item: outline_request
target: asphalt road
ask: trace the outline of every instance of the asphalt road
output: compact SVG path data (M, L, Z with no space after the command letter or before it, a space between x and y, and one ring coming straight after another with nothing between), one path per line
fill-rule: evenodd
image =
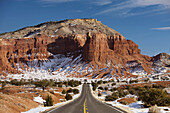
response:
M53 110L46 112L49 113L127 113L123 111L122 110L115 107L111 106L99 101L93 97L91 93L90 86L88 84L84 84L82 89L82 93L81 93L80 97L69 103L65 105L58 108L52 109Z

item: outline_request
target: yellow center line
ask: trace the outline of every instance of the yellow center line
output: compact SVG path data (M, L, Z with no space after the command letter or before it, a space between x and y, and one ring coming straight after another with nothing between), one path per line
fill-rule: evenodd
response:
M90 113L87 111L88 109L86 105L87 98L86 96L84 103L83 107L84 105L84 113ZM87 86L85 91L86 93L87 95Z
M85 98L84 105L84 113L86 113L86 104L87 98Z

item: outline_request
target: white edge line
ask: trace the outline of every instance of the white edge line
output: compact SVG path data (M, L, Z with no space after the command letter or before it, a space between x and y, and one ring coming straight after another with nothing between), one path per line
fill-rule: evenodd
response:
M124 113L125 112L121 111L115 107L111 105L112 106L110 106L105 103L103 104L108 105L106 106L110 107L120 112L120 113Z
M60 107L57 107L47 112L48 113L50 113L59 108L63 106L62 104ZM64 102L63 104L65 105ZM68 104L67 102L66 104Z

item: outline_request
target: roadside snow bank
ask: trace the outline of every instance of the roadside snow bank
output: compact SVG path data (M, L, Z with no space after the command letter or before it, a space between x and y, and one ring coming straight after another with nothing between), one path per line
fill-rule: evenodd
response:
M149 109L147 108L143 108L143 104L142 106L143 103L140 101L138 101L134 103L132 103L128 105L124 105L118 102L119 99L120 101L120 98L114 101L106 102L107 103L113 106L115 106L126 111L130 112L130 111L134 113L148 113Z
M23 113L38 113L46 110L52 108L50 107L45 107L39 106L36 108L34 108L30 110L25 112L20 112Z

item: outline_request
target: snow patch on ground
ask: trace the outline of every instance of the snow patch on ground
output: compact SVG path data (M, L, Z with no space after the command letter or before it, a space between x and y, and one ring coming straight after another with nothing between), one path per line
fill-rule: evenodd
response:
M34 97L33 101L43 104L45 102L47 102L41 98L43 97L40 97L40 94L38 97Z
M8 74L8 76L6 77L1 77L0 79L4 79L8 80L13 79L19 79L17 80L24 79L31 79L35 80L50 79L56 80L57 79L62 79L64 80L68 78L73 78L73 77L77 78L83 75L85 76L86 74L90 75L94 72L93 67L93 65L90 65L82 60L82 55L74 56L74 53L81 53L81 51L74 51L76 52L71 52L66 55L59 54L55 55L49 52L48 54L53 56L54 59L45 59L41 60L35 59L33 61L29 61L26 63L22 65L20 63L16 63L16 68L24 74ZM120 76L116 74L112 75L111 73L112 73L114 68L111 69L109 73L102 78L103 79L107 80L114 79L114 81L117 81L117 79L120 81L126 80L125 81L141 79L142 80L149 77L150 81L161 80L161 76L168 70L165 68L158 68L154 69L157 70L157 73L152 73L151 75L147 75L142 66L137 64L134 62L127 64L127 66L130 66L130 72L135 75L138 75L138 77L131 77L129 78L124 76L120 77ZM109 67L105 68L99 68L96 64L96 70L100 69L98 70L105 72L109 69ZM98 77L99 74L95 73L92 78L94 79ZM34 54L28 54L27 56L31 57ZM39 56L40 54L39 55L38 53L33 56ZM121 71L121 74L124 75L123 71ZM118 72L118 69L116 69L116 72ZM168 76L167 76L168 80L170 77ZM85 79L87 77L81 77ZM157 78L157 75L161 75L159 76ZM24 70L22 70L23 68L24 66ZM29 69L27 67L28 65Z
M128 107L135 108L143 108L143 107L142 103L143 105L142 101L137 101L136 103L132 103L128 105Z
M58 32L59 29L56 29L55 32Z
M142 106L143 103L140 101L138 101L134 103L132 103L128 105L124 105L118 102L116 102L122 98L120 98L114 101L108 102L105 103L112 104L110 105L118 107L122 108L122 107L129 110L130 111L134 112L135 113L148 113L149 109L147 108L143 108L143 104Z
M52 108L50 107L44 107L40 106L38 107L25 112L20 112L23 113L38 113L46 110Z
M39 34L40 32L41 31L37 30L36 31L28 33L25 37L24 35L24 38L30 38L32 36Z

